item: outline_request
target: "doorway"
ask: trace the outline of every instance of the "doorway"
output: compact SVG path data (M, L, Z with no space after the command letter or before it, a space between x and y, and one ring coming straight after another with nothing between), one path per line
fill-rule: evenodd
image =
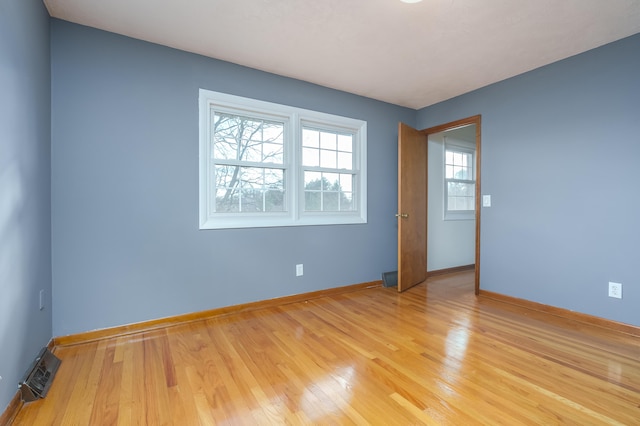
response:
M422 130L429 140L430 135L435 135L441 133L463 135L467 134L464 129L475 128L475 156L473 160L475 182L474 195L475 237L473 243L474 247L475 283L475 294L479 294L480 284L480 234L481 192L481 116L477 115L441 125Z
M455 203L459 201L473 204L475 220L475 236L472 241L475 270L475 294L479 294L480 260L480 222L481 194L480 190L481 140L481 116L477 115L419 131L413 129L401 123L399 134L398 215L398 291L403 291L425 280L427 275L427 224L429 220L427 201L428 192L427 187L428 166L426 148L424 155L424 161L419 162L415 161L407 162L402 160L407 157L401 153L409 146L415 147L418 139L427 146L429 137L441 133L460 136L471 129L475 130L475 150L471 163L475 180L472 191L473 197L469 198L469 182L453 182L457 183L466 183L466 193L460 195L456 193L450 200ZM414 180L416 175L421 177L421 172L417 167L424 167L424 185L417 186L413 185L408 191L407 179ZM415 205L424 206L424 219L406 214L409 209L415 209ZM424 251L420 250L416 257L416 247L420 247L423 243ZM463 178L470 177L467 175L458 173L458 177ZM463 169L460 164L454 171L459 172ZM457 181L467 181L470 179L457 179ZM424 274L414 272L423 270ZM458 185L462 189L465 185ZM406 205L409 199L410 205Z
M428 187L427 270L429 276L458 271L473 269L475 261L475 160L476 155L475 124L428 135Z

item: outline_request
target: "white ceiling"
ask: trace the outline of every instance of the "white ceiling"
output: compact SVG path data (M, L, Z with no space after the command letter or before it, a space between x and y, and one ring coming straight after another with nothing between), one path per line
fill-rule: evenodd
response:
M602 45L640 32L640 0L426 0L416 4L406 4L397 0L44 0L51 16L89 26L341 90L411 108L421 108Z

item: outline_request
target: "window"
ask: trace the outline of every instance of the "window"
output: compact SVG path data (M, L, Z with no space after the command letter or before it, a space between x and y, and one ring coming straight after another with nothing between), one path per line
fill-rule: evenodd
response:
M354 184L357 176L353 168L353 134L340 133L309 127L303 127L302 134L302 164L304 188L304 209L309 212L314 211L323 212L354 211L356 207L353 202Z
M366 223L366 122L348 118L209 91L200 89L200 229L336 224Z
M469 147L448 143L445 136L445 159L444 163L445 175L445 192L444 190L445 219L452 220L466 220L475 218L475 177L474 162L475 150Z

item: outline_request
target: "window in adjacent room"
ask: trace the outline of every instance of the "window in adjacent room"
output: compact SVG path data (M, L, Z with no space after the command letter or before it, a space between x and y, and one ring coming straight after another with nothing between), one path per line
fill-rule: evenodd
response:
M366 223L366 122L359 120L218 93L200 89L200 229Z
M449 143L445 136L445 160L444 158L445 180L444 200L445 208L445 219L452 220L463 220L475 218L475 180L474 159L475 153L473 149L460 145Z

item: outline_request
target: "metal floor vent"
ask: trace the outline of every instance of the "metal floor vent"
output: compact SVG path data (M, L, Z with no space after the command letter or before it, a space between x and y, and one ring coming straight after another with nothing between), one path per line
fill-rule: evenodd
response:
M61 361L45 346L39 353L26 373L19 386L21 393L22 401L29 402L45 397L52 383Z
M390 272L386 272L382 274L383 286L386 287L396 287L397 285L398 278L397 277L397 271L394 271Z

